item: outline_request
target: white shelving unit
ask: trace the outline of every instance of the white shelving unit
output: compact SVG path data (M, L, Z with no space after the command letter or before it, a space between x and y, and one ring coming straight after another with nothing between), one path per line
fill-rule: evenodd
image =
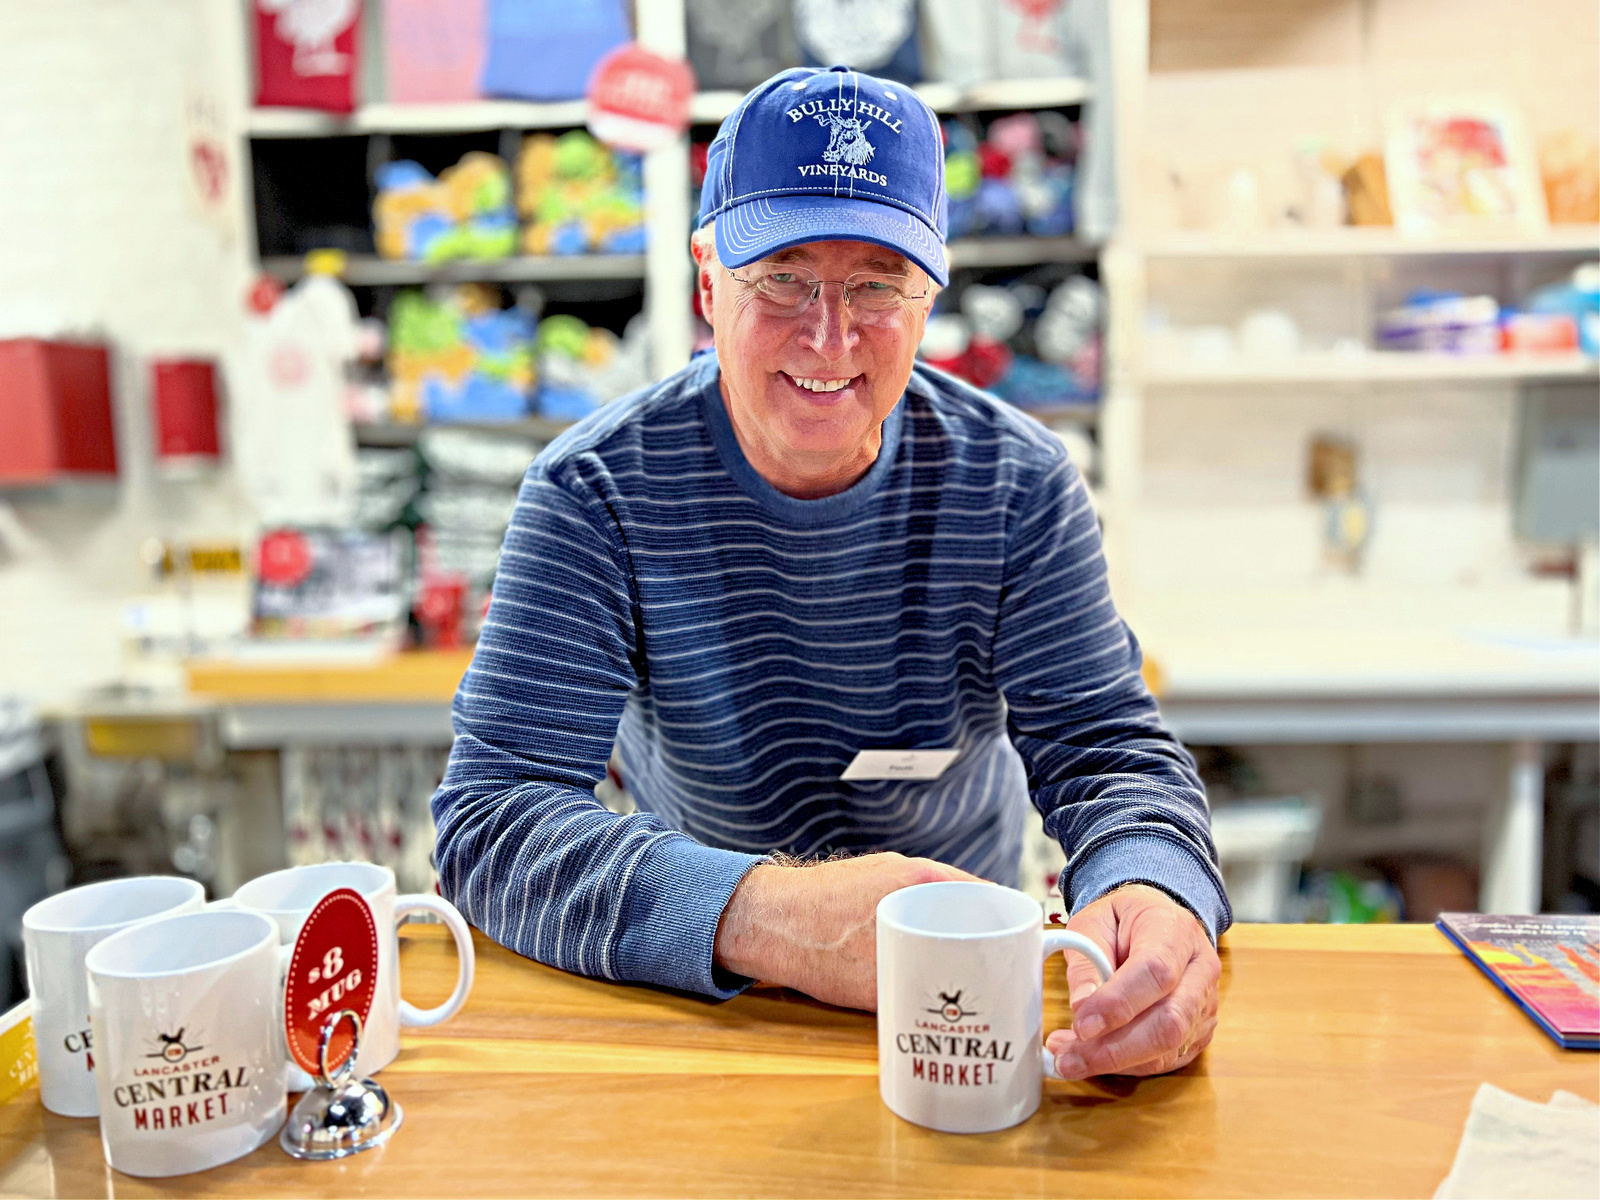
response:
M1156 228L1152 180L1174 162L1212 170L1217 187L1234 165L1291 153L1306 135L1329 132L1351 153L1381 144L1382 106L1405 94L1459 94L1459 77L1488 78L1486 62L1459 59L1469 43L1485 58L1499 53L1494 27L1509 37L1522 18L1478 0L1449 20L1472 31L1433 59L1424 48L1440 15L1386 0L1346 0L1295 11L1269 0L1241 0L1224 7L1197 0L1112 4L1122 225L1101 260L1108 299L1108 384L1100 425L1107 546L1117 598L1166 682L1162 708L1179 735L1201 743L1302 748L1357 745L1487 743L1502 751L1506 771L1482 821L1481 902L1488 911L1533 911L1538 906L1543 743L1600 738L1594 639L1474 628L1485 612L1510 623L1537 610L1538 583L1497 582L1492 596L1470 581L1427 593L1370 579L1310 578L1293 587L1196 571L1184 591L1150 583L1152 546L1198 548L1192 560L1203 567L1207 536L1253 546L1263 580L1289 579L1305 539L1318 537L1320 515L1300 498L1269 514L1263 491L1303 477L1300 429L1385 413L1403 427L1413 480L1470 477L1472 462L1450 462L1484 433L1427 424L1515 404L1522 383L1596 382L1596 361L1577 354L1464 356L1368 352L1204 363L1153 358L1144 336L1147 306L1183 305L1185 323L1226 324L1268 304L1369 337L1378 292L1422 285L1479 286L1516 295L1600 254L1600 227L1553 227L1539 234L1406 238L1387 228L1206 232ZM1551 73L1565 100L1552 102L1545 57L1520 46L1492 72L1554 126L1553 103L1590 105L1592 96ZM1350 855L1426 850L1436 845L1425 822L1399 843L1378 830L1346 830ZM1238 478L1229 509L1179 501L1199 475L1156 477L1169 464L1213 480ZM1433 530L1413 506L1410 538L1488 536L1510 526ZM1508 66L1520 52L1541 67L1530 75ZM1555 23L1541 36L1541 51L1554 51ZM1242 422L1232 445L1221 421ZM1378 527L1396 515L1378 504Z
M686 243L690 226L688 138L646 156L644 167L648 251L643 255L579 255L427 264L351 255L342 278L356 286L396 286L469 281L504 282L643 279L654 369L663 376L687 362L690 354L692 270ZM251 109L244 132L251 138L315 138L573 128L585 125L588 105L582 100L547 103L485 100L444 104L366 103L347 116L300 109ZM940 113L1076 105L1088 98L1088 84L1075 76L1045 79L992 81L962 89L938 83L919 84L915 90ZM1055 262L1093 262L1099 249L1068 238L1021 237L959 240L949 247L953 268L1022 267ZM654 0L637 8L639 43L664 55L682 57L686 52L682 0ZM692 124L718 124L738 103L743 93L713 91L696 94L691 105ZM264 258L261 268L283 281L293 281L303 273L302 259L290 255Z

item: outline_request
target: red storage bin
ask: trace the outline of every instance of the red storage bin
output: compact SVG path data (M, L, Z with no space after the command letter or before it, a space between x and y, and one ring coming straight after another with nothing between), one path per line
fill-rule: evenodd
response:
M196 359L169 359L152 362L151 377L158 463L166 468L202 463L215 463L219 458L216 368L212 361Z
M105 345L47 341L39 339L0 340L0 486L46 484L67 473L116 476L117 465L110 385L109 352Z

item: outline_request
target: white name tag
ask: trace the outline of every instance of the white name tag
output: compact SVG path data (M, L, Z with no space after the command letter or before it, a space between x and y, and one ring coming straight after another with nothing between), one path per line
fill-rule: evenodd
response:
M845 781L900 779L918 781L938 779L961 752L957 748L932 750L861 750L845 769L840 778Z

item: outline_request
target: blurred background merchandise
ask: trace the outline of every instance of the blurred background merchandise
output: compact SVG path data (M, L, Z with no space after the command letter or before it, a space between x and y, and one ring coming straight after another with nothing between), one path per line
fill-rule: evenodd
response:
M182 871L219 893L272 866L351 856L394 865L406 889L430 885L430 796L451 740L447 707L483 618L504 532L527 464L574 421L678 368L709 343L686 250L709 142L744 90L789 65L842 62L913 85L941 117L953 269L919 351L926 362L988 389L1054 429L1093 490L1116 592L1170 726L1194 749L1213 802L1219 855L1241 920L1419 920L1445 909L1594 911L1600 905L1596 512L1600 488L1600 20L1590 2L1468 0L1000 0L362 0L347 27L320 31L253 0L60 0L0 9L0 96L11 166L0 199L0 890L8 949L25 903L68 882L139 871ZM630 42L692 66L698 80L682 138L645 155L598 140L583 93L597 62ZM1062 858L1035 822L1022 869L1029 889L1048 897ZM615 772L596 791L613 808L632 804Z

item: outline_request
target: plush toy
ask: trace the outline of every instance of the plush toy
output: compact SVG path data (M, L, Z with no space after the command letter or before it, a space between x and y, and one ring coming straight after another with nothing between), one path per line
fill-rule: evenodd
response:
M980 387L988 387L1006 375L1011 366L1013 355L1004 342L976 329L969 314L958 315L945 313L931 316L926 324L919 353L930 364Z
M941 127L945 157L945 180L949 206L949 237L954 238L968 236L975 230L975 196L980 182L980 168L977 152L977 138L970 129L960 121L945 121Z
M1075 138L1071 122L1061 113L1022 113L999 118L989 125L986 138L980 141L969 124L955 119L942 125L946 162L946 188L949 199L949 236L953 238L985 234L1063 236L1073 231L1073 169L1068 160Z
M1023 306L1007 288L973 284L963 291L960 301L961 312L971 323L976 335L1000 342L1008 341L1021 329L1024 316Z
M1041 359L1066 371L1072 384L1063 398L1078 400L1096 397L1100 391L1102 348L1101 324L1103 304L1100 286L1086 276L1078 275L1070 278L1053 290L1033 329L1034 342Z
M1098 395L1100 380L1100 295L1098 285L1085 276L1073 276L1048 293L1034 282L1015 281L1002 286L970 284L955 297L960 312L942 311L929 317L918 353L923 360L1021 407L1036 408L1091 402Z
M609 150L582 130L561 135L533 134L525 139L517 161L517 207L526 222L522 242L525 253L536 255L642 252L644 245L643 190L639 157Z
M388 368L391 381L391 416L398 421L507 420L525 416L534 382L533 318L521 309L500 309L498 290L488 285L470 284L451 289L436 300L416 290L401 292L390 309Z
M372 205L376 248L381 257L392 259L421 258L416 249L419 236L425 241L437 236L449 226L450 218L433 176L418 164L407 159L381 165L374 174L378 192Z
M962 359L971 341L971 326L963 316L946 313L936 313L927 319L918 354L932 366L959 376L961 372Z
M510 177L505 162L494 155L471 151L454 166L445 170L437 179L418 164L407 159L381 165L376 172L377 195L372 206L376 247L381 257L433 262L464 258L489 259L509 256L515 252L516 222L510 203Z
M453 231L434 247L433 259L465 258L488 259L507 257L515 253L517 224L511 201L510 171L505 162L497 156L481 152L469 152L454 166L441 173L438 183L455 224Z
M569 314L547 317L539 326L537 349L541 383L538 399L540 413L553 419L578 419L617 397L645 385L650 378L647 366L647 327L642 315L632 319L620 339L609 329L587 326L582 320Z

